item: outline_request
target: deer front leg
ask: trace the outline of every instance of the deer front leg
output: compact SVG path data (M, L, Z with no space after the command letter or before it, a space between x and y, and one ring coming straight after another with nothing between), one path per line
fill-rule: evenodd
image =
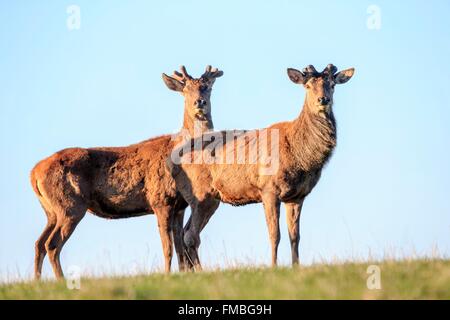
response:
M184 245L183 238L184 232L183 228L184 216L185 209L178 211L175 215L173 222L173 235L175 250L177 254L179 269L179 271L185 271L188 267L186 263L184 251Z
M191 206L192 212L191 216L185 228L184 241L189 261L189 263L193 265L196 272L202 270L198 253L198 249L200 245L200 233L204 227L206 223L216 210L218 207L220 202L213 198L208 198Z
M173 253L173 244L172 231L174 214L172 209L168 207L162 207L154 210L156 215L162 244L165 261L165 272L169 273L171 268L171 264Z
M183 249L185 265L185 270L188 271L194 271L194 265L192 260L188 252L188 248L185 244L184 240L184 236L189 228L190 230L192 219L192 215L191 215L188 220L183 230ZM192 206L191 209L192 211Z
M285 203L286 213L286 217L287 223L290 242L291 247L292 261L293 266L299 264L299 256L298 249L300 237L299 227L299 223L301 212L303 202L303 198L300 202L294 203Z
M274 194L264 194L262 198L265 211L266 221L268 228L269 234L272 250L272 266L277 266L277 252L280 239L279 219L280 207L280 203Z

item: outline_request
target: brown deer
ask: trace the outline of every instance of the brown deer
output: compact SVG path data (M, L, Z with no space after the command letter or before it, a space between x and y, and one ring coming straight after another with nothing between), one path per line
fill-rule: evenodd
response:
M347 82L354 74L353 68L336 73L338 68L330 64L320 73L311 64L301 72L294 69L287 69L289 78L295 83L303 85L306 90L306 96L303 108L298 118L292 121L274 124L268 128L235 135L229 131L206 133L175 149L167 164L176 182L177 188L191 207L192 214L184 230L184 240L187 252L197 269L201 269L197 250L200 243L200 233L219 205L220 201L234 205L241 205L262 202L264 206L266 219L272 248L272 266L277 264L277 251L280 238L279 222L280 202L285 203L293 264L298 264L299 221L302 205L305 198L312 190L320 178L322 169L329 159L336 144L336 125L332 109L334 89L335 85ZM277 152L277 169L270 174L265 173L268 155L258 154L258 162L246 163L235 161L230 163L223 160L232 153L231 159L235 160L240 148L245 150L244 155L249 159L251 146L262 145L259 140L269 132L276 132L278 139L272 138L270 142L276 142L270 153ZM206 160L209 156L209 161L192 162L193 158ZM192 152L192 145L200 147ZM229 140L230 132L233 138ZM179 160L173 160L181 155Z
M40 279L43 261L47 252L57 279L64 277L59 258L63 246L87 211L102 218L117 219L140 216L154 213L157 218L165 259L165 271L170 272L173 242L175 243L180 269L184 269L185 263L183 252L183 216L187 204L176 190L174 182L166 168L166 162L175 142L170 135L164 135L125 147L81 148L64 149L41 161L31 171L31 184L47 216L48 222L42 234L37 241L35 247L35 278ZM223 72L208 66L204 74L199 78L195 79L187 73L183 65L180 72L175 71L173 76L161 75L168 88L181 93L185 101L183 129L193 136L199 131L213 130L210 96L215 79L223 75Z

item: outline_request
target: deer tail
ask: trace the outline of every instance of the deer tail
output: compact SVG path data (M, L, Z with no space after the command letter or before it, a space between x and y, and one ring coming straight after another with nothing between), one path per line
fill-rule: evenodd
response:
M31 172L30 176L31 184L35 193L40 197L42 197L42 195L39 189L38 185L38 181L35 174L36 166Z

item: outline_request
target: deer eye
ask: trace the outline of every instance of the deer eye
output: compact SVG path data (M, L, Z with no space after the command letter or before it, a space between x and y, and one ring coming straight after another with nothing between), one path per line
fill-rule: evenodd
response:
M200 88L200 92L206 92L208 89L208 87L206 86L201 86Z

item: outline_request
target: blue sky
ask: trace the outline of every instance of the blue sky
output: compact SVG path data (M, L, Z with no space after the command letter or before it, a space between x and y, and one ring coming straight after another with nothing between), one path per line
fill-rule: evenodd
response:
M19 274L25 278L32 274L34 243L47 222L29 183L29 171L39 160L65 147L78 146L82 147L128 145L160 134L174 132L182 126L183 98L166 88L161 79L161 72L170 73L184 63L191 74L199 75L209 63L224 70L224 76L216 81L212 99L213 119L217 129L252 129L295 118L299 113L304 99L304 90L290 82L286 74L286 67L302 68L310 63L322 68L330 62L342 69L355 66L356 73L352 80L336 89L334 110L338 125L338 146L318 185L305 202L301 222L300 258L305 263L321 260L344 259L391 254L428 254L437 246L442 254L450 254L449 147L450 128L447 123L450 116L450 26L448 1L421 2L365 1L235 1L176 1L153 3L146 1L1 1L0 6L0 198L0 273L3 278ZM64 248L62 255L63 268L76 264L89 273L127 272L136 265L140 268L162 268L162 252L154 215L114 222L87 215ZM222 204L202 235L201 257L206 266L229 265L236 263L270 263L270 250L262 205L252 205L236 208ZM68 31L66 9L73 3L81 8L81 29ZM286 265L291 260L283 209L281 227L280 262ZM381 11L381 29L373 30L366 26L369 5L376 5ZM44 274L51 274L47 261Z

